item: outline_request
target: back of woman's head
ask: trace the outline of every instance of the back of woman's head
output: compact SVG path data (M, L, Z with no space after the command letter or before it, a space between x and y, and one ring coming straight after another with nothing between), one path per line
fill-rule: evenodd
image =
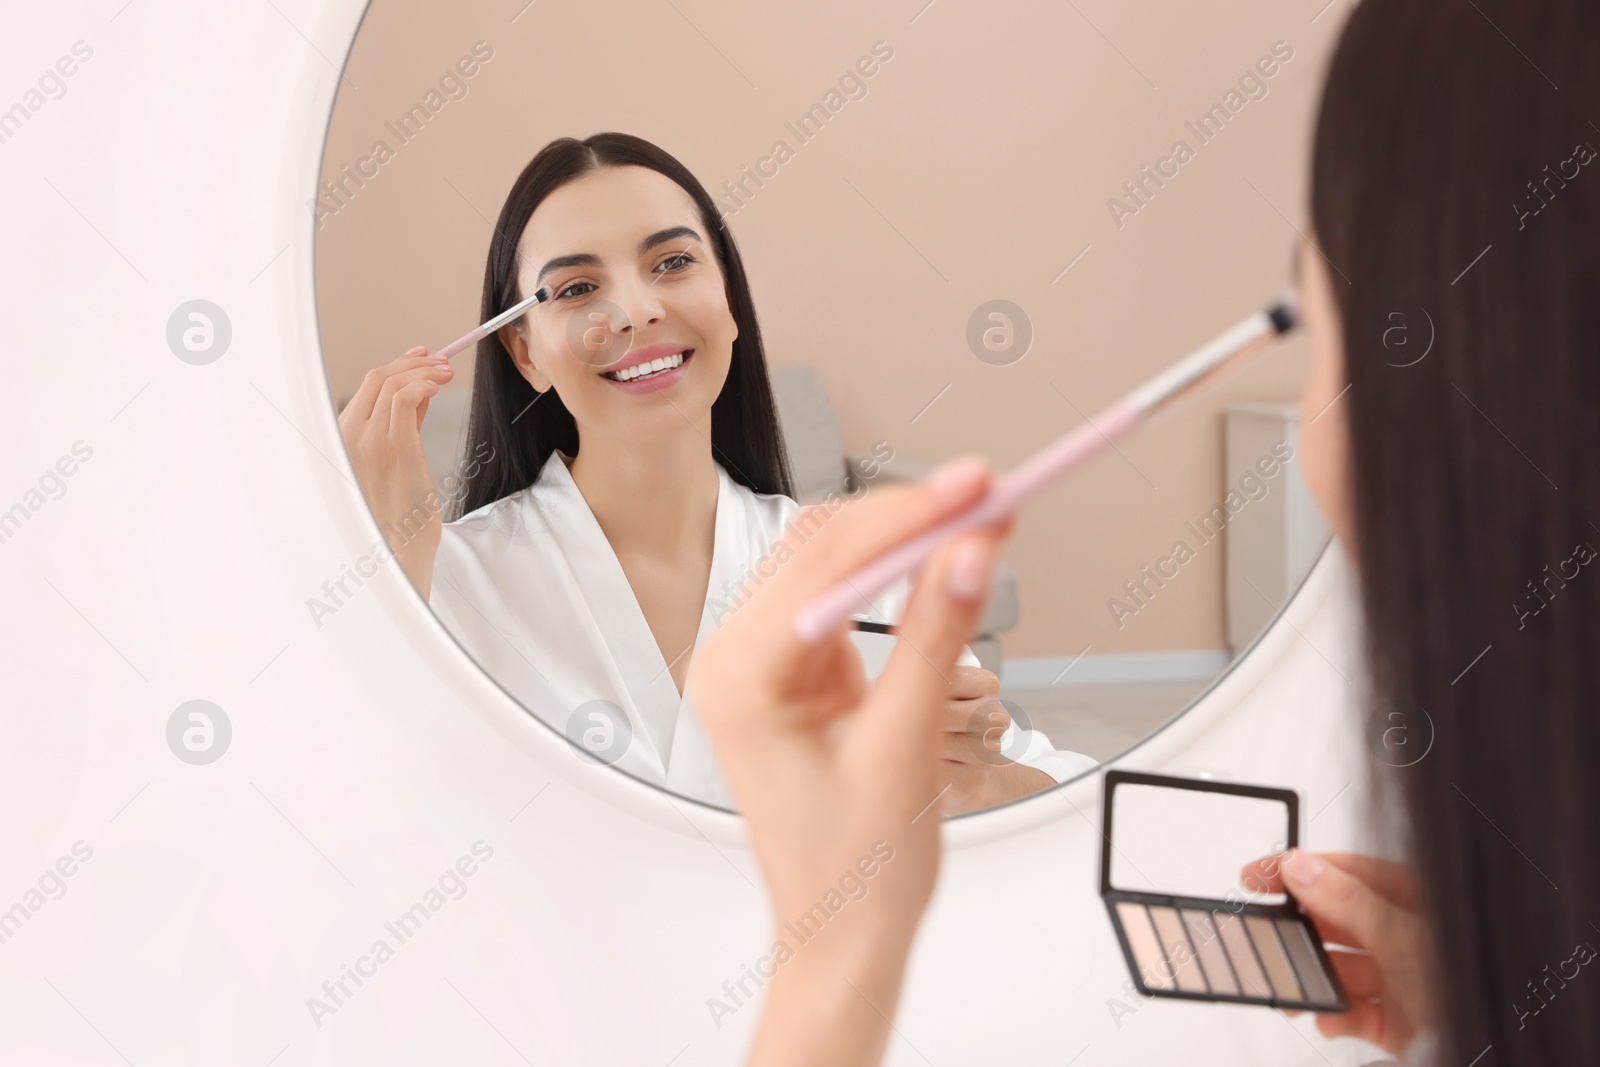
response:
M1582 0L1364 0L1355 8L1331 64L1316 135L1311 198L1315 238L1329 262L1345 339L1356 557L1367 619L1377 797L1402 799L1434 940L1433 997L1440 1025L1441 1063L1466 1065L1492 1045L1481 1065L1600 1063L1600 969L1584 967L1600 942L1600 620L1600 346L1600 115L1600 5ZM1404 750L1378 741L1399 727L1407 734Z
M544 145L515 180L495 223L487 256L481 308L482 321L500 314L527 296L518 289L520 238L536 208L558 188L604 167L639 166L655 171L675 182L693 201L724 276L729 310L738 328L726 381L712 408L712 454L734 480L759 493L791 494L790 478L751 290L738 249L705 188L675 157L648 141L624 133L602 132L583 139L561 138ZM461 498L448 502L448 511L458 517L530 486L556 449L574 457L579 451L578 426L554 388L541 394L522 376L499 335L491 334L478 343L465 454L467 469Z

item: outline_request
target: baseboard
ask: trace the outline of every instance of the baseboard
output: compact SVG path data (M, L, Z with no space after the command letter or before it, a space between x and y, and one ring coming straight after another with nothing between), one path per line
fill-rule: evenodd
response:
M1002 663L1001 677L1002 690L1034 689L1065 686L1108 685L1152 682L1205 680L1214 677L1228 665L1232 657L1224 649L1094 655L1083 655L1074 662L1073 657L1055 657L1007 659Z

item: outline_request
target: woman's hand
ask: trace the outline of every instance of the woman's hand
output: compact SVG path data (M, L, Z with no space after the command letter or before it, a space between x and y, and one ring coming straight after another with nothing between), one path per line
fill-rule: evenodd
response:
M1042 771L1012 761L1000 755L1001 739L1013 721L999 700L999 678L992 672L973 666L956 666L951 674L951 690L938 741L941 781L949 786L939 802L944 814L951 815L986 809L1053 786L1056 780Z
M1295 850L1258 861L1244 868L1243 883L1248 889L1274 893L1288 891L1314 921L1324 941L1361 951L1328 953L1352 1003L1349 1013L1318 1015L1317 1026L1325 1036L1353 1035L1400 1055L1418 1034L1431 1028L1432 1018L1425 970L1429 956L1426 927L1418 912L1418 895L1414 871L1407 866L1352 853L1311 853Z
M339 416L340 430L368 505L406 574L425 599L429 596L433 566L442 531L439 503L432 484L420 438L420 428L430 399L453 374L448 362L428 355L419 345L388 364L371 370Z
M979 499L990 486L987 465L973 460L944 466L925 483L886 486L830 515L820 508L801 513L772 554L777 571L729 618L692 660L687 685L745 819L775 910L775 966L751 1064L877 1064L899 996L906 955L935 881L939 852L939 735L963 641L974 625L993 572L998 542L1010 527L972 531L948 545L923 568L897 630L899 637L884 671L870 688L845 624L817 643L802 643L793 632L798 609L883 551L920 533Z

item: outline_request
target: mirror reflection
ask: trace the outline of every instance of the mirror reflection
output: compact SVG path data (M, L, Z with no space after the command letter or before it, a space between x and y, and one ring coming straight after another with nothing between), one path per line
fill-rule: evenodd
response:
M1242 97L1237 71L1189 72L1196 111L1221 100L1202 141L1125 64L1077 30L1085 92L1097 77L1128 89L1104 114L1031 114L1017 63L1058 63L1001 12L978 25L921 18L888 24L842 3L796 12L596 12L474 4L421 12L381 0L370 8L341 82L316 199L318 304L330 385L353 466L394 559L454 639L530 714L569 739L576 754L700 802L730 807L726 785L682 688L695 648L784 561L770 552L786 525L971 452L1011 466L1283 289L1302 191L1296 159L1279 159L1272 140L1308 124L1317 42L1262 41ZM1168 722L1232 662L1286 603L1327 540L1294 463L1304 351L1293 339L1198 395L1028 505L956 676L940 743L948 787L938 806L952 816L1026 797L1091 770ZM870 678L886 663L908 582L863 605L850 636ZM549 296L449 359L429 354L544 289ZM1257 225L1225 236L1210 227L1216 204L1259 197ZM1016 136L1015 159L994 153L995 138Z

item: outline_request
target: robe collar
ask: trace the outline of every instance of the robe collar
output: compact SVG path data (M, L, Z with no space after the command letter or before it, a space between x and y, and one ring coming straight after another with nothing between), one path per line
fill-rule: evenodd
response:
M542 516L562 552L610 656L626 698L623 704L633 730L630 753L619 763L624 769L638 757L637 774L697 797L720 778L704 735L686 697L681 697L618 558L572 476L560 452L550 455L537 480ZM701 592L702 610L695 645L696 651L717 627L717 597L728 581L742 581L750 560L751 547L743 497L727 472L717 463L718 489L708 590Z

